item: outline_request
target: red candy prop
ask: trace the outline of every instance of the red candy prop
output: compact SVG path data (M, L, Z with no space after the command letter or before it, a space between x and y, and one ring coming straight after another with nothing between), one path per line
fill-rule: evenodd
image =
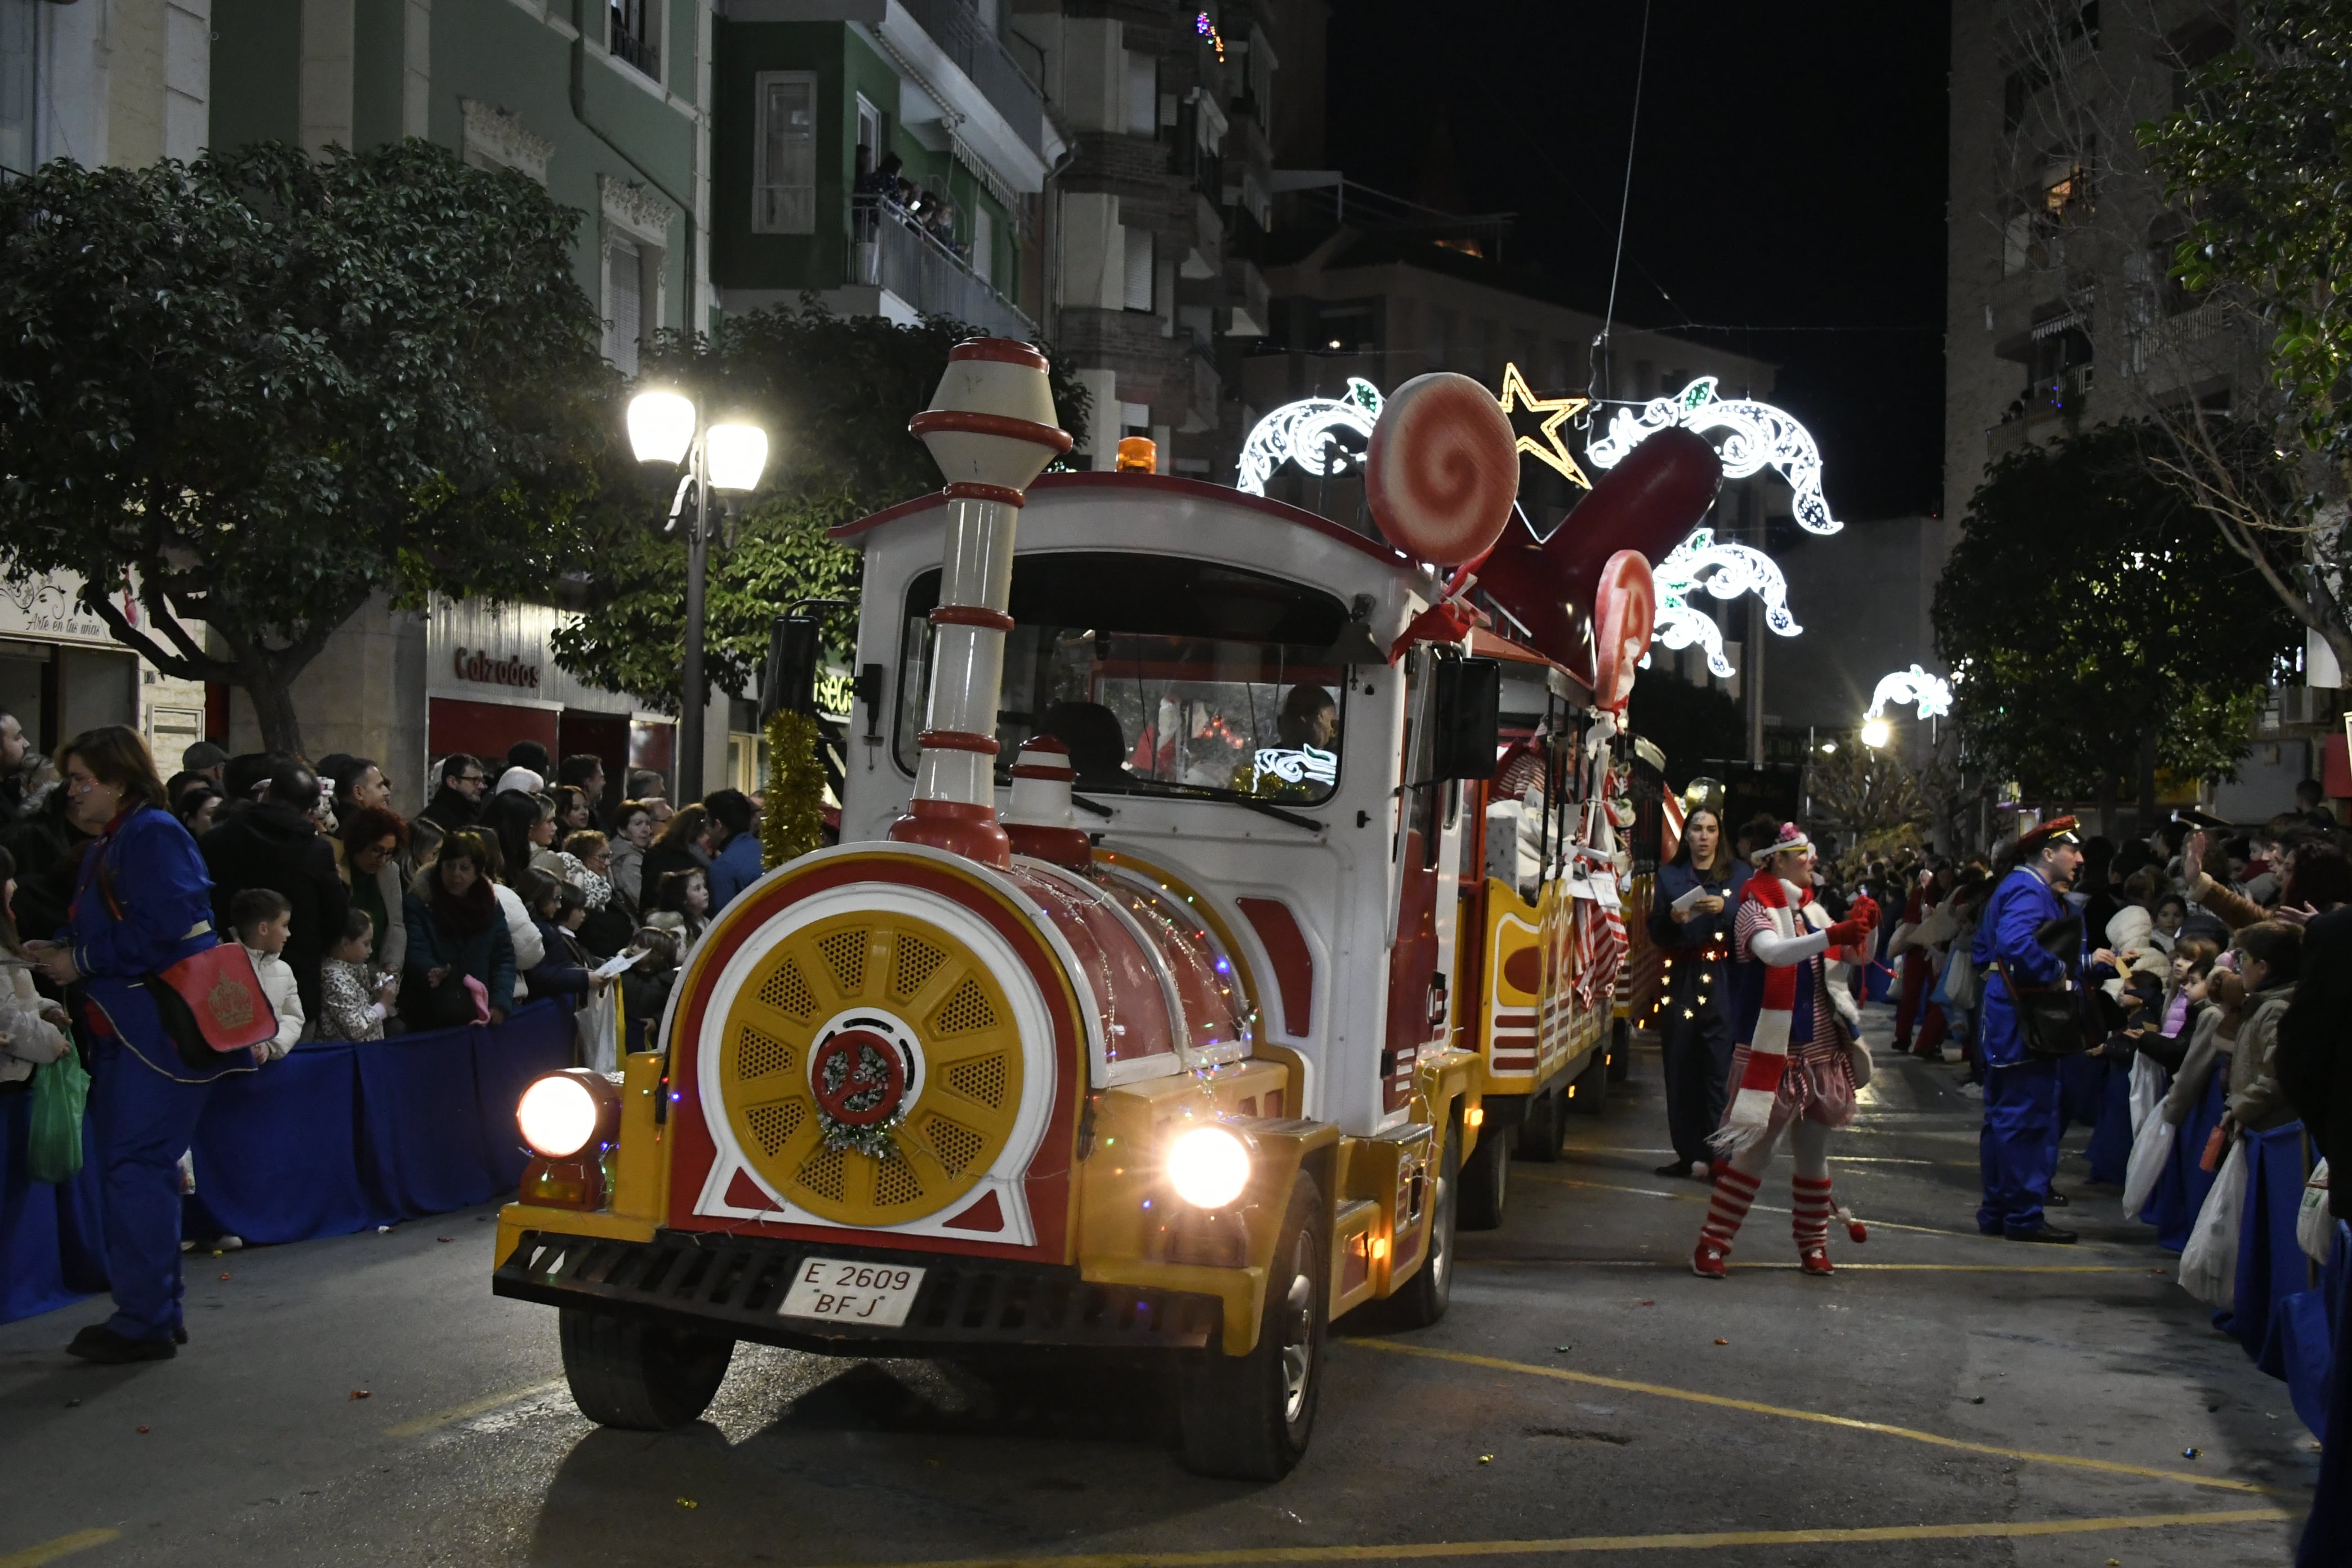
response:
M1654 627L1655 605L1654 579L1648 561L1636 550L1622 550L1612 555L1603 567L1594 590L1594 700L1604 708L1621 710L1631 696L1641 659L1645 656Z
M1451 373L1431 373L1410 380L1390 395L1372 431L1365 465L1368 505L1383 536L1401 552L1424 563L1452 565L1475 560L1492 548L1510 518L1519 482L1515 433L1494 395L1472 378Z

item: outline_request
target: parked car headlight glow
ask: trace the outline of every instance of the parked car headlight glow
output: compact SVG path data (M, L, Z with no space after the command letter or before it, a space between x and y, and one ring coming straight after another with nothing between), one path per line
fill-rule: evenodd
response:
M1182 1133L1171 1143L1167 1159L1168 1176L1177 1194L1187 1203L1204 1209L1219 1208L1234 1202L1247 1184L1252 1165L1248 1151L1238 1137L1220 1126L1202 1126Z
M577 1068L545 1076L530 1084L518 1104L517 1121L524 1140L534 1152L551 1160L572 1158L608 1131L608 1116L618 1106L610 1084L596 1075Z

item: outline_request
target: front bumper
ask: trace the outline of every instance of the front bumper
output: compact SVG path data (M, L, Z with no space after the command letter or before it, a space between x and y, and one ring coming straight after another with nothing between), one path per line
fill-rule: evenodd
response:
M1074 1267L718 1234L663 1232L648 1242L528 1230L493 1276L494 1294L551 1305L648 1316L668 1324L821 1353L852 1355L924 1353L988 1346L1071 1347L1136 1350L1198 1350L1215 1342L1224 1306L1216 1295L1087 1282ZM926 1272L904 1326L879 1328L781 1317L776 1310L802 1260L810 1256L924 1268Z

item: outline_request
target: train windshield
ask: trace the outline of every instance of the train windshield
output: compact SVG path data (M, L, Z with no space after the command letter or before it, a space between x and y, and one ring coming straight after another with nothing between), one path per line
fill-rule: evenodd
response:
M1154 794L1313 804L1328 800L1338 786L1347 703L1346 669L1329 654L1347 621L1346 606L1329 594L1235 567L1182 557L1104 552L1061 552L1016 556L997 735L1001 782L1027 738L1050 733L1069 747L1080 793ZM929 613L937 605L941 574L935 568L915 578L905 603L894 751L901 768L913 772L933 646Z

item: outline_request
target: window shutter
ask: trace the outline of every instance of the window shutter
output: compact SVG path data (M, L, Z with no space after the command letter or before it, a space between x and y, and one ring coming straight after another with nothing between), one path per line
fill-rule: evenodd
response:
M642 274L640 254L635 240L614 235L606 239L604 260L609 319L607 359L625 376L635 376L638 368L639 342L642 329Z
M1125 229L1125 270L1124 304L1128 310L1149 311L1154 308L1153 291L1154 275L1154 237L1150 231L1131 226Z

